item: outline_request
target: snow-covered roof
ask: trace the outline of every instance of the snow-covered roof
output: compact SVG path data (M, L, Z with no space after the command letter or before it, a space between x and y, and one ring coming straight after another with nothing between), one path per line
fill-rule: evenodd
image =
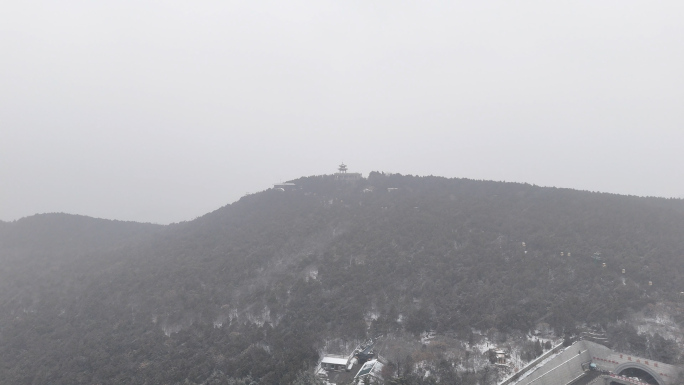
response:
M363 376L369 374L369 373L376 377L381 377L381 372L383 364L377 360L372 360L365 363L354 378Z
M359 377L367 374L371 372L373 368L373 367L377 361L373 360L365 363L359 371L355 377Z
M347 362L347 358L343 358L327 356L323 358L322 363L340 365L345 365L346 367Z

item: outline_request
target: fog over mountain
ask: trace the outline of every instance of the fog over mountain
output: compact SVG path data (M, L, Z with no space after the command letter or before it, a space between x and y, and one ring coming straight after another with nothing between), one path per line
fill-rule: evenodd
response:
M347 385L510 385L527 375L546 376L534 365L562 360L565 382L552 375L534 385L594 385L619 381L655 385L684 385L684 71L684 1L471 2L210 0L201 2L33 0L2 4L0 20L0 384Z
M512 361L523 365L545 351L539 339L547 346L576 338L587 327L609 336L603 344L665 364L682 364L684 305L684 200L648 198L541 187L525 184L410 176L373 172L365 179L352 174L302 177L287 185L252 194L191 221L165 226L103 220L65 214L39 215L0 225L0 382L15 384L151 384L304 384L325 352L349 353L349 349L369 337L381 338L386 384L492 384L515 368L489 365L485 343L507 346ZM421 342L420 336L429 331L442 337L438 343Z
M245 195L295 177L331 173L342 160L364 175L376 169L407 174L524 182L540 185L645 196L675 197L684 194L683 164L684 122L684 45L684 4L680 1L485 2L307 1L207 1L199 3L165 3L126 0L109 3L70 0L57 2L39 1L8 2L0 14L0 220L13 220L39 213L63 212L102 218L167 224L194 218Z

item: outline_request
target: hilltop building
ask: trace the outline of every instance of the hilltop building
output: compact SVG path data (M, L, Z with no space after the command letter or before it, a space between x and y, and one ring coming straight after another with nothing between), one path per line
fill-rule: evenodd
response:
M289 191L297 189L297 187L295 183L287 182L283 183L274 184L274 189L281 191Z
M338 172L334 174L334 176L336 180L347 181L357 181L361 179L362 177L361 173L348 173L347 171L347 167L343 162L338 168Z

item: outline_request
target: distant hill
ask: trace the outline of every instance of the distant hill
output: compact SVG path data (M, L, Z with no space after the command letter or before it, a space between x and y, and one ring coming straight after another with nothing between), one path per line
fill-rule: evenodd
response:
M68 266L73 263L92 263L108 252L133 243L164 228L164 226L131 222L114 221L67 214L39 214L12 222L0 222L0 261L2 265L0 285L7 285L15 279L28 278L33 274L45 274L59 266ZM21 272L27 273L25 278Z
M652 302L677 300L684 287L684 200L645 198L540 187L524 184L373 173L359 181L339 181L330 176L305 177L292 181L298 187L289 192L272 189L250 195L190 222L165 226L109 221L59 214L36 216L0 225L0 278L0 383L131 384L160 383L229 384L249 376L264 384L291 384L298 372L314 364L326 338L360 339L384 333L425 331L452 332L467 340L472 328L528 331L542 318L560 333L572 334L577 323L607 325Z
M76 249L80 252L87 250L98 250L114 246L119 246L143 234L158 230L165 226L158 225L100 219L77 215L57 213L32 215L12 222L0 222L0 243L3 249L13 248L18 249L69 251L71 249Z

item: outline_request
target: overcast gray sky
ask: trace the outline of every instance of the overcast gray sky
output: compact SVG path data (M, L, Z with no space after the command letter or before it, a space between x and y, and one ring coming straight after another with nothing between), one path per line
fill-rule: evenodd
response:
M409 174L527 182L541 185L640 195L684 197L684 2L678 1L245 1L62 1L6 1L0 13L0 220L12 220L37 213L64 212L105 218L166 223L191 219L278 182L301 176L332 173L343 160L352 171L367 173L374 170Z

